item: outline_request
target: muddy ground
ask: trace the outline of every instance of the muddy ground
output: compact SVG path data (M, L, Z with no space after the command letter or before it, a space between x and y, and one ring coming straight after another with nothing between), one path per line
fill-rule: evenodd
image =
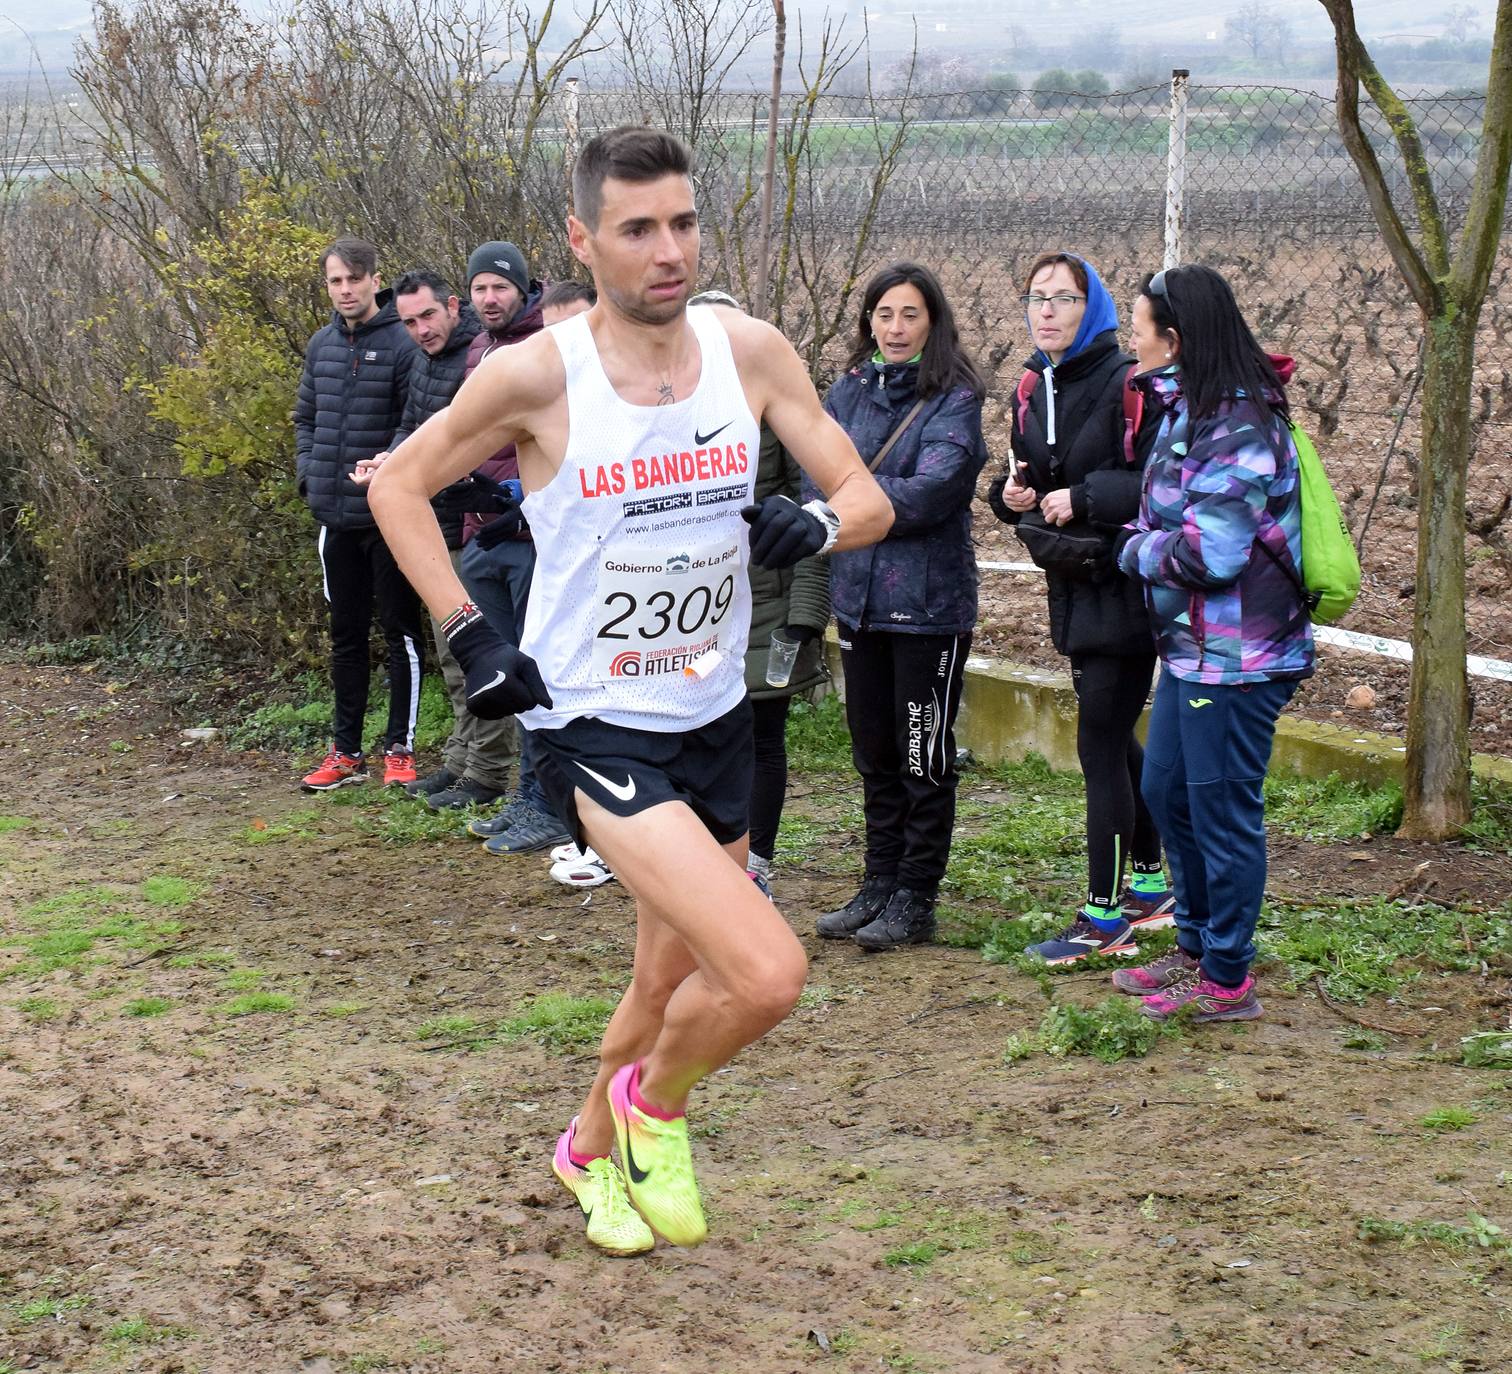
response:
M592 1067L586 1055L496 1039L469 1050L421 1028L443 1016L507 1021L543 991L612 999L628 975L631 912L616 885L588 895L551 884L540 861L491 859L463 838L395 843L364 821L372 813L295 792L293 760L184 747L149 683L111 684L100 673L0 664L0 814L0 1164L0 1371L569 1371L573 1374L901 1370L1065 1374L1504 1370L1512 1366L1512 1254L1494 1244L1463 1249L1361 1240L1361 1220L1464 1224L1472 1213L1512 1231L1512 1074L1459 1066L1458 1036L1508 1019L1507 973L1423 977L1400 999L1340 1010L1265 973L1265 1021L1169 1037L1144 1060L1002 1059L1007 1036L1034 1028L1046 1005L1032 979L961 947L877 957L807 937L814 913L848 896L860 850L843 830L804 871L783 873L779 897L813 960L808 995L792 1019L700 1090L691 1119L713 1234L701 1249L614 1262L591 1252L547 1162ZM1430 857L1456 891L1505 900L1510 862L1376 840L1365 864L1343 849L1278 838L1272 885L1281 894L1392 892ZM36 933L103 930L77 958L39 973ZM855 803L847 783L805 781L792 805L821 819ZM1450 1106L1476 1117L1461 1130L1428 1131L1420 1119ZM1097 1001L1105 974L1062 979L1063 996ZM232 1015L254 994L269 1010Z

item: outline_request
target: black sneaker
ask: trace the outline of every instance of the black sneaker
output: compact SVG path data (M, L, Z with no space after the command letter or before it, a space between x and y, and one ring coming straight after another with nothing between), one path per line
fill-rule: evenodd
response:
M469 777L464 777L448 788L434 792L427 797L427 805L433 810L460 809L469 806L490 804L506 795L507 789L490 787Z
M404 792L411 797L428 797L451 787L460 781L459 777L444 766L404 786Z
M933 939L936 931L935 899L900 887L894 891L884 910L871 922L857 931L854 936L855 942L868 951L881 951L909 944L927 943Z
M884 910L896 886L895 877L880 875L867 875L860 889L846 905L819 917L816 923L816 932L821 938L834 939L850 938L858 930L874 921Z
M468 820L466 824L467 832L476 837L486 840L503 833L509 829L523 812L527 804L523 799L516 797L508 802L492 817L476 817Z
M485 841L484 849L492 855L512 855L532 852L559 844L571 838L563 824L554 816L525 802L509 827Z

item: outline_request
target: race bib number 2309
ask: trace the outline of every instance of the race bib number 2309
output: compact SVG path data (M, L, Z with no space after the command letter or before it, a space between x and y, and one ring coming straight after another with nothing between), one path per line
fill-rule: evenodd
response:
M666 554L662 549L622 549L600 563L595 597L592 675L598 681L677 674L703 654L719 647L719 635L734 602L739 568L739 546L733 540Z

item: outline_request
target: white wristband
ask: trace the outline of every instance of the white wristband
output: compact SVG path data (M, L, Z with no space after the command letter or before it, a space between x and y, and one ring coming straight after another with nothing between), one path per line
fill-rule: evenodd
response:
M825 542L816 553L821 555L829 552L838 540L841 525L840 516L826 503L816 499L804 504L803 509L818 518L825 527L826 531Z

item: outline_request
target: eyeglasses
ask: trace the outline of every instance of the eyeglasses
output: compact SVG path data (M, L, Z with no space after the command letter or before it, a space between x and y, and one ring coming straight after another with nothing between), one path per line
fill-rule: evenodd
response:
M1021 304L1028 310L1035 311L1049 305L1053 313L1071 309L1077 302L1086 300L1086 296L1066 293L1047 296L1036 294L1028 294L1020 297Z

